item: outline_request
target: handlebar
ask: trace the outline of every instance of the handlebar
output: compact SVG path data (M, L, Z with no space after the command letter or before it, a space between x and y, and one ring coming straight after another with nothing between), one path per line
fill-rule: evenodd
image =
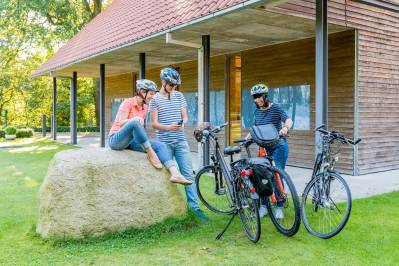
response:
M342 143L346 144L357 145L361 140L360 138L355 141L347 138L342 134L336 131L328 131L322 128L325 128L325 125L323 124L316 128L315 127L315 131L317 131L331 138L331 140L339 139Z

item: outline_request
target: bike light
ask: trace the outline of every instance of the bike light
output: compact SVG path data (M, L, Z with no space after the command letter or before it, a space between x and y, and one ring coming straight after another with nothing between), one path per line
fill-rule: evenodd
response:
M246 171L245 170L241 170L240 173L240 174L242 177L246 176Z
M251 190L252 193L255 193L256 191L257 190L253 187Z
M253 170L251 169L248 170L248 175L252 175L253 174Z

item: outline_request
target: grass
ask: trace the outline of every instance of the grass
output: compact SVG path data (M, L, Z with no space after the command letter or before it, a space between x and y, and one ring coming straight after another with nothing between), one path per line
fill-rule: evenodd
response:
M298 234L291 238L284 237L276 231L268 218L263 219L261 240L256 244L252 244L246 237L237 218L220 241L214 241L215 236L227 221L228 217L209 213L210 221L206 223L199 222L190 212L186 217L170 219L160 224L141 230L129 230L123 233L115 233L94 239L78 241L44 241L34 232L37 218L37 193L47 170L48 163L56 152L73 147L41 139L32 141L21 148L0 149L0 265L132 265L145 265L149 264L166 265L284 265L370 265L392 265L399 262L399 243L398 239L399 225L399 192L392 193L353 202L352 214L346 227L338 236L328 240L324 240L313 237L302 226Z

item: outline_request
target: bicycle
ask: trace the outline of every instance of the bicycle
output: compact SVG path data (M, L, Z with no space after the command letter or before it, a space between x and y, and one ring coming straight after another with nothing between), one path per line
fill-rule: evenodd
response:
M266 207L271 220L274 225L279 232L286 236L292 236L296 234L300 227L300 204L298 195L295 187L289 175L283 170L276 167L275 163L270 151L266 153L266 158L271 164L270 170L273 174L273 194L270 196L265 198L266 202ZM255 143L253 139L244 139L233 142L242 144L246 149L247 157L252 158L249 146ZM279 217L275 214L278 208L283 212L283 217Z
M231 159L229 167L220 148L217 135L227 124L226 123L211 129L205 129L197 132L196 140L201 142L212 141L214 145L214 151L211 155L212 164L201 168L196 175L195 179L198 195L200 200L208 209L217 213L232 215L232 216L222 231L217 235L216 239L219 240L232 222L235 216L238 214L246 234L251 241L255 243L259 240L261 232L261 227L258 207L259 205L259 197L249 179L250 171L245 165L245 161L241 159L233 161L233 155L241 151L241 146L231 147L225 147L224 154L229 155ZM208 193L214 189L214 193Z
M338 161L339 149L335 154L332 150L332 144L338 141L338 145L347 144L357 145L362 139L354 141L347 138L342 134L338 132L324 130L325 126L322 125L314 129L322 134L321 146L322 146L321 152L317 154L313 169L311 180L306 186L302 195L301 214L306 230L315 236L326 239L330 238L338 234L345 226L349 218L352 206L351 197L351 193L348 185L338 172L334 170L335 163Z

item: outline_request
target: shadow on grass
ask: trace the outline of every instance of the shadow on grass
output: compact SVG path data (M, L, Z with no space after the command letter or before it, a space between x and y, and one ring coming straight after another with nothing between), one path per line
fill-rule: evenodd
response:
M137 245L150 244L158 241L162 237L181 237L181 234L189 231L201 225L202 223L196 215L191 209L188 209L187 214L183 216L167 218L162 222L139 229L135 228L128 229L122 232L110 232L98 237L91 237L88 233L83 239L76 239L65 237L65 238L50 240L42 239L40 235L36 231L36 227L34 224L27 235L32 240L39 241L44 244L48 244L54 247L67 247L75 245L91 245L100 244L104 242L114 242L118 246L117 242L127 242L131 245ZM123 246L123 243L118 243Z

